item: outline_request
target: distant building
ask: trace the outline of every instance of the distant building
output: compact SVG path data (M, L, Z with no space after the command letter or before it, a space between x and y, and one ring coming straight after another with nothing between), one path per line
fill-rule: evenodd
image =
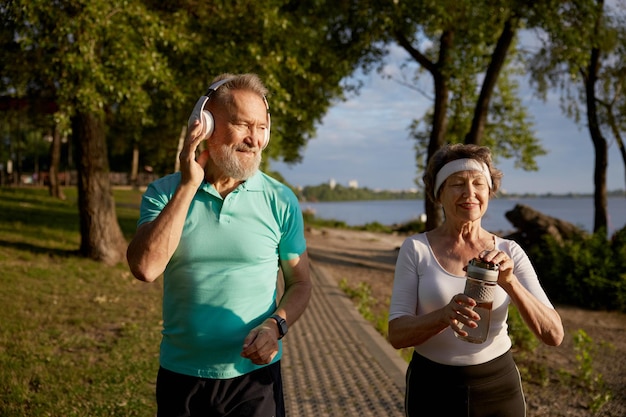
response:
M348 183L348 187L353 189L357 189L358 187L358 181L356 180L350 180Z
M334 178L331 178L329 181L329 186L332 191L336 186L336 182Z

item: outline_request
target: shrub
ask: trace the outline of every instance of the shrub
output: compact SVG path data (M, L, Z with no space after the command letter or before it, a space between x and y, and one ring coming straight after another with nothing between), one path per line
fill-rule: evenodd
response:
M523 351L532 352L538 347L540 342L524 322L518 310L514 305L510 305L508 311L508 316L507 323L510 337L514 347Z
M590 309L626 311L626 227L616 233L609 242L606 238L606 233L602 231L589 235L576 237L570 240L560 243L550 236L545 236L540 244L533 247L528 250L529 255L534 264L541 281L552 300L556 302Z

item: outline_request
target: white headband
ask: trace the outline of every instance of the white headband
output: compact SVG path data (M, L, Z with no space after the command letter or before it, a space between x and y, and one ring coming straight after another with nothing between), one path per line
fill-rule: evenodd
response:
M451 161L444 165L437 173L434 190L434 196L436 199L439 189L445 180L452 174L463 171L478 171L482 173L487 180L489 188L493 188L491 175L487 166L484 162L480 162L475 159L467 158L463 159L459 159Z

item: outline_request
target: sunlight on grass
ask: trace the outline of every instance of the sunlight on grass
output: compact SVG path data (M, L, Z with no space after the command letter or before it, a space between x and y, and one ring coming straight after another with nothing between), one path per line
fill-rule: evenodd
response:
M65 192L68 197L65 201L51 199L43 189L0 189L0 266L3 272L0 299L3 309L3 324L0 328L0 416L147 416L155 414L154 385L157 370L161 323L161 283L147 284L134 280L125 264L109 267L76 255L80 242L75 194L69 189ZM123 201L125 205L117 211L126 236L132 236L138 213L139 191L115 192L116 202Z

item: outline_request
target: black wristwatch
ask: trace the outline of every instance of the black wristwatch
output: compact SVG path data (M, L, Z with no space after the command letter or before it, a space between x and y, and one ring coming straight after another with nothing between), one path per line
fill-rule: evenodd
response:
M286 334L288 330L288 327L286 321L280 316L276 314L275 314L270 317L273 319L277 322L279 333L279 340L283 338Z

